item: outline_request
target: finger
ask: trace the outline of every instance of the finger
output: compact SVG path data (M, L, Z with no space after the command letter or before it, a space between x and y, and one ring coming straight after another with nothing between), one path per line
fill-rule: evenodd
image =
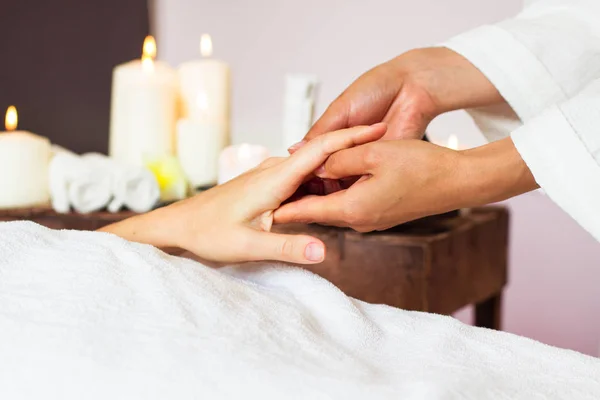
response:
M325 258L325 246L322 241L313 237L305 235L294 235L280 234L268 232L261 232L253 230L248 230L247 244L248 254L244 258L250 261L271 260L287 262L299 264L313 264L322 262Z
M347 200L346 191L341 191L325 196L308 196L294 202L283 205L274 212L274 223L278 224L295 223L311 223L316 222L323 224L337 226L347 226L344 216L345 202Z
M366 143L378 140L384 135L387 129L387 125L380 123L369 126L362 126L340 130L322 135L311 141L305 146L292 155L281 165L285 167L285 173L281 174L281 178L288 183L292 181L296 184L319 167L332 154L341 150Z
M372 173L376 163L373 154L374 151L371 145L368 144L347 149L342 150L330 156L315 173L319 178L328 179L341 179L356 176L360 176Z

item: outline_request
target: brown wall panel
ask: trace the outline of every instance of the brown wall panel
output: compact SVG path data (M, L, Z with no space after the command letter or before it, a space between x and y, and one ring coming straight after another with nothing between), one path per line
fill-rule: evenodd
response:
M3 125L4 110L11 104L15 104L19 111L19 127L48 137L54 142L78 152L94 151L107 152L108 136L111 76L113 66L140 56L142 41L149 31L148 10L146 0L24 0L14 1L0 0L0 111Z

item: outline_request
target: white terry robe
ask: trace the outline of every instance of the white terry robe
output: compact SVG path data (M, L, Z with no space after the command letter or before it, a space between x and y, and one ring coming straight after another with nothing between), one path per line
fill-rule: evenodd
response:
M453 38L443 45L467 58L494 84L506 101L504 105L468 110L486 137L492 141L511 135L517 149L539 184L555 202L599 241L600 237L600 0L539 0L532 3L518 16L495 25L484 26Z

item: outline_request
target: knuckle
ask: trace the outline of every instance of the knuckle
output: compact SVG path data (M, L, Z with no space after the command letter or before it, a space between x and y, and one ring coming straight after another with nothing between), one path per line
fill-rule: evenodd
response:
M363 155L363 160L366 165L371 168L376 167L380 165L382 161L382 157L383 157L381 152L377 146L366 146Z
M326 134L319 136L319 143L321 151L325 154L329 154L333 152L335 149L333 148L334 144L334 142L330 134Z
M340 165L339 158L335 155L337 154L334 154L331 156L324 162L323 167L325 171L325 172L334 173L339 170L339 163Z
M294 249L294 245L292 240L288 238L284 239L280 242L278 250L278 254L283 257L288 257L293 255Z
M342 214L345 221L353 227L356 226L361 226L365 221L365 217L364 213L359 206L358 202L349 202L343 207Z

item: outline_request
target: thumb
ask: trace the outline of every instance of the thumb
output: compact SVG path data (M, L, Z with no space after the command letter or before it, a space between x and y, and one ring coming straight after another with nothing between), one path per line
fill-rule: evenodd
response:
M376 163L374 159L374 150L368 144L339 151L331 155L320 168L315 171L316 176L325 179L340 179L357 176L365 175L371 173Z
M245 258L252 261L267 260L272 260L299 264L315 264L324 261L325 257L325 246L322 241L307 235L291 235L251 230L248 233L248 247L251 253Z

